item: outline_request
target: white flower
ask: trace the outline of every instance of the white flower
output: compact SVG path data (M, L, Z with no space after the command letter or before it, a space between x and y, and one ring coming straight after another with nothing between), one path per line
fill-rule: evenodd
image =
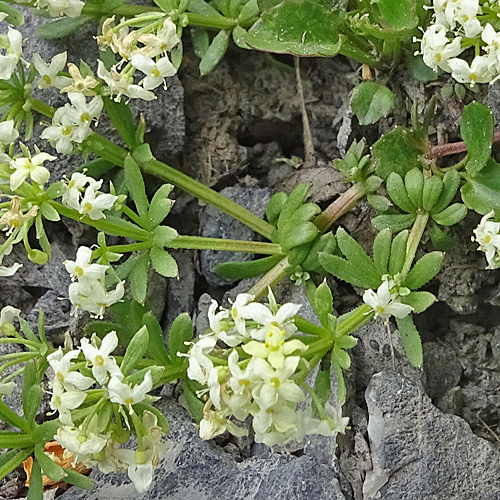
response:
M113 291L107 291L99 281L91 281L89 282L74 282L69 285L69 295L71 303L76 307L87 311L96 317L102 318L106 308L118 302L123 298L124 292L124 281L119 282Z
M123 378L123 374L118 366L114 357L109 355L117 348L118 340L115 330L105 336L102 340L100 347L96 347L95 340L91 343L85 338L82 339L81 344L81 349L88 361L92 363L92 373L95 379L101 384L105 384L108 379L108 373L112 376L120 380Z
M9 145L15 141L19 136L19 131L15 128L13 119L0 122L0 143L7 145Z
M77 389L72 389L65 391L63 385L57 381L54 381L52 387L53 395L50 402L51 409L59 411L59 420L65 425L72 425L71 411L79 407L85 399L87 395L86 393Z
M105 67L101 60L98 60L98 67L97 74L109 87L111 96L115 96L115 101L118 103L123 95L133 98L139 98L148 101L156 99L155 94L145 89L138 85L133 84L131 80L117 72L115 68L112 68L109 72Z
M110 194L98 193L96 184L90 184L87 188L80 204L79 213L83 215L88 215L90 219L97 220L105 217L103 210L111 209L118 198L117 196Z
M66 104L64 108L65 109L65 113L69 122L77 127L74 133L74 141L81 143L92 133L90 126L91 122L99 119L103 106L103 102L101 96L95 96L88 104L85 96L81 93L71 92L67 94L72 104Z
M70 154L74 148L73 142L78 142L75 134L78 128L76 125L71 123L71 121L67 115L65 107L61 107L56 110L52 119L52 125L43 130L41 137L43 139L48 139L57 152L61 154Z
M397 295L392 294L391 290L394 286L394 282L391 280L384 280L375 293L373 290L366 290L363 295L363 301L371 307L375 312L375 317L381 316L379 317L387 318L392 315L400 319L405 317L413 311L413 307L409 305L403 304L397 300Z
M0 277L8 277L12 276L16 273L18 269L22 267L22 264L16 263L8 267L4 266L1 265L2 259L3 261L3 256L1 256L0 259Z
M176 70L166 55L156 62L153 60L141 54L134 54L131 60L133 66L143 72L146 76L142 82L144 89L149 90L155 89L163 83L165 78L175 75Z
M55 161L57 158L47 153L39 153L32 157L24 157L11 160L10 167L16 171L10 175L10 186L11 190L15 190L20 187L24 181L28 176L33 181L41 185L45 184L49 180L50 174L49 170L42 165L46 161Z
M452 77L460 83L469 83L474 86L477 83L486 83L492 80L493 77L492 68L486 56L476 56L473 60L470 66L465 60L458 58L450 59L448 63L452 71Z
M79 352L76 350L70 351L64 355L61 346L56 351L47 356L47 360L55 373L54 384L60 384L68 390L76 388L80 390L86 390L94 384L94 380L91 378L83 375L77 371L71 371L72 366L71 361L79 356Z
M65 267L68 273L71 275L72 279L81 279L98 280L104 277L105 273L109 266L97 264L91 264L92 256L92 249L82 246L77 250L76 261L72 261L68 260L64 262Z
M254 416L253 425L255 433L255 441L263 443L271 447L278 444L281 445L293 439L298 426L298 414L295 409L287 405L284 401L280 400L273 408L262 409Z
M60 89L72 82L70 78L63 76L58 76L59 72L61 72L66 64L67 54L65 51L53 57L49 65L47 64L38 53L34 53L32 60L34 66L40 76L39 77L36 83L40 89L55 87Z
M439 67L440 68L446 71L450 71L449 61L450 59L458 56L463 50L461 46L461 37L455 37L450 43L446 43L442 45L425 46L423 41L422 47L423 59L425 64L436 71ZM445 28L439 27L443 29Z
M73 463L81 462L88 462L92 456L100 452L106 445L108 440L104 436L95 434L91 432L84 434L81 432L81 428L79 428L68 426L63 426L58 429L54 439L65 449L71 452L74 456Z
M486 50L491 63L497 65L500 61L500 33L497 33L493 27L488 23L484 28L481 37L483 41L487 44Z
M141 35L139 36L138 40L146 46L141 51L146 55L151 58L161 54L164 54L169 51L179 43L180 43L180 39L177 34L177 25L168 17L164 22L162 29L155 35L150 33Z
M74 18L80 16L82 9L85 5L83 1L77 0L36 0L36 6L41 9L47 9L49 13L52 17L57 17L66 16Z
M88 184L92 186L94 190L98 190L101 187L103 180L97 181L93 178L78 172L74 172L72 175L70 180L65 185L66 188L63 194L61 201L63 205L78 211L80 208L80 202L81 194L84 190L85 186Z
M0 35L0 48L5 48L6 54L0 56L0 80L9 80L15 70L16 66L22 55L22 36L20 32L11 28L9 28L7 35Z
M133 411L132 406L143 401L146 397L147 393L152 390L153 384L151 371L148 371L145 375L142 383L134 386L133 389L129 384L121 382L117 377L112 376L108 384L108 390L111 403L112 402L127 406L131 415Z
M0 312L0 332L2 332L4 325L12 325L15 319L19 319L20 313L21 315L21 310L10 306L4 306Z
M232 304L230 311L231 317L235 323L235 327L239 334L245 336L246 330L245 319L245 315L246 307L249 303L253 301L255 297L252 295L244 293L246 294L239 294L236 299Z
M97 94L93 89L100 83L92 75L88 75L85 77L83 77L79 69L76 65L72 63L68 63L68 71L71 76L67 87L61 89L61 93L65 93L74 92L81 93L86 96L94 96Z
M498 222L490 221L489 219L494 216L494 210L483 216L474 232L475 236L474 240L479 244L479 250L484 252L488 263L487 269L495 269L500 267L500 223Z

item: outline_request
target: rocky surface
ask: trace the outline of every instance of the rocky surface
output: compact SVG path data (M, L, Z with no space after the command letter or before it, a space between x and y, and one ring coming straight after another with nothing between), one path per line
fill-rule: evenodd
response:
M379 498L385 500L409 500L424 499L429 500L462 499L493 500L500 497L500 455L490 443L474 435L466 422L455 416L445 415L435 408L418 383L396 372L384 371L373 377L365 393L369 417L368 428L373 466L373 470L368 472L364 486L364 500Z

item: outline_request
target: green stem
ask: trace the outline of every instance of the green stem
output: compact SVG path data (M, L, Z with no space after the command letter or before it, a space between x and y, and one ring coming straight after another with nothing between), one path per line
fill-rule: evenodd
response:
M144 226L144 222L143 221L134 211L124 204L122 204L121 207L121 211L128 217L137 225L142 228L146 230Z
M104 15L115 15L121 17L133 17L142 14L152 12L163 12L160 8L151 6L131 5L122 5L114 9L110 10L103 9L99 6L94 4L87 4L82 8L82 13L85 14L92 15L100 17ZM103 7L107 4L103 2Z
M0 449L13 448L26 448L30 447L34 445L33 439L34 438L30 435L19 433L10 433L8 434L0 434Z
M294 316L293 321L298 330L304 333L321 337L325 336L326 329L311 322L300 316Z
M87 216L83 216L76 211L66 207L60 203L52 200L48 202L59 214L76 221L81 222L96 229L113 235L120 236L129 237L136 240L143 241L147 241L151 239L151 234L147 231L141 228L137 227L130 223L118 224L106 219L92 220Z
M425 211L417 212L417 215L408 239L405 261L401 273L402 278L406 277L411 267L417 251L421 239L429 219L429 213Z
M235 19L226 18L222 16L208 16L200 14L194 13L186 13L189 25L195 26L212 28L224 30L231 30L238 25L238 21Z
M243 207L210 188L160 161L153 159L141 165L143 171L173 184L188 193L218 208L232 217L246 225L269 240L274 230L273 226ZM85 145L97 155L119 166L123 167L125 159L128 153L125 149L118 146L98 134L94 133L85 141ZM52 119L55 109L34 98L30 98L32 109Z
M221 251L243 252L270 255L279 255L283 253L280 245L272 243L248 241L216 238L210 238L191 236L180 236L167 244L165 248L200 249L207 249Z
M144 242L130 244L116 245L106 247L106 251L117 253L126 253L144 250L151 248L153 244L152 241L148 241ZM100 254L99 250L95 250L96 254L95 257L98 257Z
M9 344L7 343L20 344L25 345L26 347L34 349L38 351L40 347L40 344L36 342L27 340L21 337L22 338L0 338L0 344Z
M380 69L384 67L383 63L379 59L372 55L360 49L346 40L343 40L339 52L339 53L345 56L355 60L361 63L366 64L373 68Z
M266 294L269 287L271 288L285 277L290 267L287 256L269 271L250 289L248 293L255 296L255 301L260 301Z
M9 460L3 464L0 468L0 480L4 478L4 477L15 469L27 459L33 452L33 447L29 447L31 448L21 450Z

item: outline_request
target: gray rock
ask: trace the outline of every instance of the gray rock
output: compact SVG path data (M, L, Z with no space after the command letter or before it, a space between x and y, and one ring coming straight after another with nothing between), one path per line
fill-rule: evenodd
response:
M436 406L444 413L459 415L462 413L463 403L463 395L461 387L454 387L445 393L439 400L435 402Z
M89 493L72 488L61 496L61 500L82 500L115 499L128 500L168 498L170 500L206 500L216 498L220 500L325 500L346 500L340 489L338 476L330 467L319 463L312 457L305 455L298 457L291 455L270 454L265 458L253 457L238 463L228 453L211 442L204 442L199 438L190 418L178 404L164 401L161 405L170 423L172 446L156 471L151 489L144 495L139 496L126 476L119 474L111 474L107 476L95 471L91 475L98 480L98 485Z
M248 241L254 239L254 232L246 226L228 215L222 213L217 209L208 205L202 214L200 223L201 231L201 236L219 238L243 240ZM245 208L251 211L260 217L264 216L266 206L271 196L270 190L266 188L250 188L238 186L222 189L221 194L238 203ZM252 259L251 254L205 250L201 254L201 270L208 283L213 286L227 286L231 281L221 278L215 273L215 269L218 264L229 261L247 261Z
M401 342L399 333L390 322L386 325L384 319L380 318L369 323L352 334L358 339L358 345L351 350L351 356L353 360L354 377L357 389L362 391L366 387L374 374L385 369L396 369L404 374L413 378L422 378L422 372L410 364L404 352Z
M370 438L373 470L368 472L364 487L364 500L379 498L385 500L424 500L462 499L493 500L500 497L500 455L489 442L474 435L466 422L458 417L444 414L434 407L419 383L393 371L384 371L373 377L365 393L369 415L368 433Z
M462 373L462 369L458 361L454 350L445 344L433 342L428 342L423 344L424 369L426 377L426 382L425 384L426 392L433 400L441 398L447 392L458 384Z

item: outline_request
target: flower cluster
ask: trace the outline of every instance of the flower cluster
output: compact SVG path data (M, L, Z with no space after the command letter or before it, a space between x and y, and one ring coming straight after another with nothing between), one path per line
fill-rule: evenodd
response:
M58 153L69 154L73 151L75 144L81 144L88 137L92 134L91 124L99 119L103 106L102 98L99 96L94 97L89 103L83 93L69 92L68 97L71 102L56 110L52 120L52 125L46 128L41 135L41 139L48 139Z
M82 0L35 0L34 4L37 9L46 10L51 17L60 17L65 16L74 18L80 16L80 15L85 4ZM32 0L13 0L18 4L32 4Z
M103 317L106 308L118 302L123 298L124 292L124 281L120 281L113 290L109 291L105 285L105 273L111 266L92 263L92 250L87 247L83 246L78 249L75 262L68 260L64 262L65 267L74 282L69 285L69 297L71 302L76 308L80 308L89 312L96 317Z
M212 301L208 314L210 330L191 345L188 355L189 362L188 377L206 387L198 392L198 396L205 399L204 416L200 423L200 436L204 439L211 439L227 430L234 435L245 435L247 431L235 424L234 420L244 422L249 415L253 416L253 427L256 441L272 446L295 440L300 442L308 434L334 435L345 428L346 420L338 417L320 420L313 418L309 411L298 410L298 404L305 400L304 392L296 380L301 359L300 353L304 353L308 348L300 339L291 337L296 331L293 319L301 306L290 303L278 307L271 292L269 306L253 302L254 296L240 293L230 309L218 307L217 301Z
M58 412L59 419L62 424L53 438L65 449L66 455L88 467L97 467L104 473L115 471L127 472L139 493L146 491L152 482L153 471L166 449L163 439L165 429L159 426L157 412L140 409L134 405L155 400L147 394L153 389L152 370L147 370L138 384L131 381L137 381L137 372L126 377L112 353L117 347L119 341L115 332L110 332L101 341L95 334L90 341L84 338L79 349L74 349L64 352L61 347L46 358L54 372L50 382L52 394L50 405L53 410ZM130 433L125 429L134 429L137 435L138 444L136 450L126 449L119 446L129 441Z
M107 92L119 102L122 96L147 100L157 99L155 94L150 91L163 84L165 87L165 78L173 76L177 71L167 55L180 41L177 35L177 28L170 18L157 22L158 27L146 33L141 33L142 30L129 30L128 26L113 26L115 18L111 17L104 22L102 33L97 40L102 49L110 47L113 52L122 58L120 63L108 70L101 61L98 61L98 76L108 85ZM137 69L145 76L138 84L134 84L134 75ZM126 68L120 72L119 68L122 62L127 62Z
M385 276L383 282L378 288L376 292L373 290L366 290L363 295L363 301L371 307L375 313L375 317L389 318L391 316L401 319L405 317L413 311L413 307L402 303L399 299L404 294L405 290L397 287L394 281L387 276Z
M477 83L485 83L495 81L500 74L500 33L494 28L500 9L498 2L481 2L477 0L433 0L434 15L433 22L424 33L421 44L424 63L435 71L439 69L451 73L453 78L459 82L473 85ZM458 56L462 54L467 55L469 47L475 47L474 57L467 60ZM482 7L487 8L484 13Z
M500 267L500 222L495 222L490 220L494 215L494 211L492 211L484 216L483 216L477 228L473 231L475 235L472 239L479 244L479 250L485 253L488 264L487 269L495 269Z

